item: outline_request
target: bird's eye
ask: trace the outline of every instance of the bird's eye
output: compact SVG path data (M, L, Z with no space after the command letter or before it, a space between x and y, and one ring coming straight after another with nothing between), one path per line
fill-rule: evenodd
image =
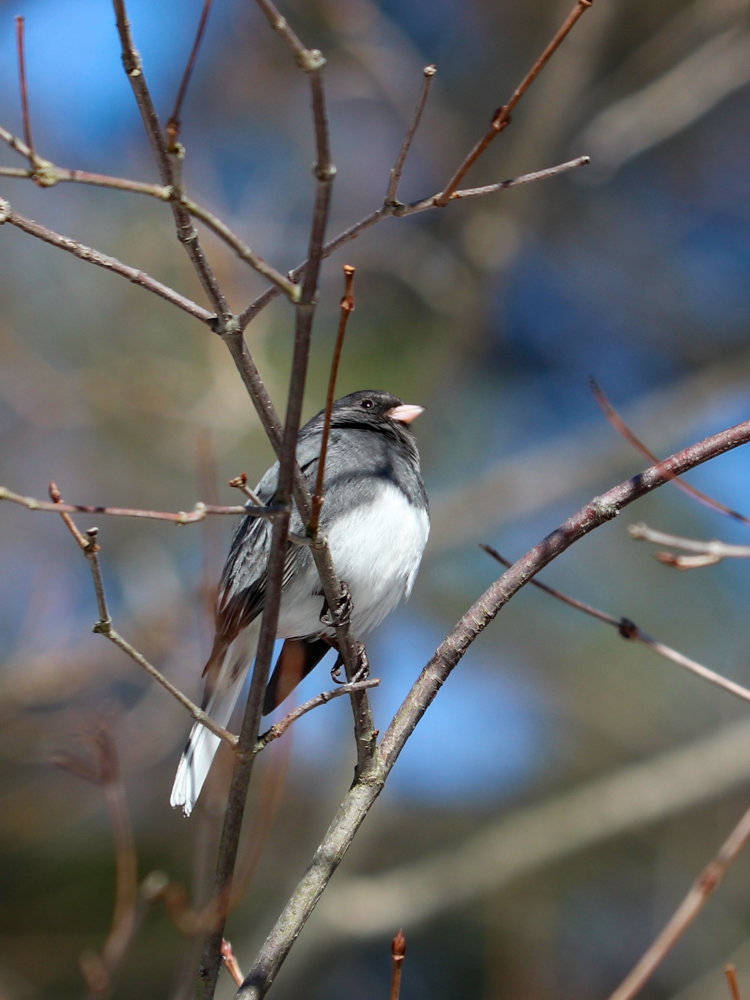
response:
M365 409L369 409L373 407L374 404L372 399L367 398L361 401L361 407Z

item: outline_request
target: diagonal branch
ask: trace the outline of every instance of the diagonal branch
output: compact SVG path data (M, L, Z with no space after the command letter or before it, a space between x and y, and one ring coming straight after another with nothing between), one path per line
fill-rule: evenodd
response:
M465 175L494 140L511 123L511 116L515 108L580 18L592 5L592 0L578 0L564 22L530 70L515 90L507 104L502 106L495 112L488 130L468 154L446 186L436 199L435 204L439 207L444 207L455 191Z
M659 655L720 688L750 703L750 690L736 683L654 639L642 630L630 619L623 617L618 619L571 597L537 579L529 581L537 588L584 613L614 627L622 638L640 643ZM513 565L490 545L480 544L482 549L502 564L509 568Z
M700 913L726 874L728 870L750 838L750 808L743 815L715 857L701 873L668 923L623 982L611 995L609 1000L630 1000L639 992Z
M406 205L392 204L384 204L342 232L323 247L323 257L326 258L376 224L386 218L407 216L435 208L438 195L434 195ZM558 165L480 188L467 189L454 192L450 197L450 201L496 193L509 188L549 178L587 165L591 162L588 156L582 156ZM255 317L280 294L278 288L269 288L253 300L238 317L240 329L244 330ZM307 266L306 260L289 273L292 280L298 280Z
M129 281L157 295L205 323L212 324L215 319L214 315L196 303L142 271L125 264L113 257L104 254L68 237L63 236L44 226L17 213L6 200L0 198L0 224L9 223L30 235L72 254L82 260L124 277Z
M178 91L173 111L168 121L166 129L170 142L170 147L174 147L179 137L181 129L181 111L200 48L212 5L213 0L204 0L204 3L194 42Z
M384 204L391 206L396 206L398 187L405 162L415 135L419 126L433 80L437 70L436 66L431 64L425 67L423 71L423 84L413 117L394 165L391 171Z
M589 382L593 395L610 423L638 452L652 462L657 462L658 458L635 434L615 409L602 389L593 378L589 378ZM750 519L704 493L688 483L675 477L674 485L685 493L689 495L708 508L716 510L745 524L750 524Z
M261 1000L267 993L290 950L380 792L402 749L447 678L473 642L517 592L542 569L583 537L618 515L625 507L688 470L750 441L750 420L704 440L672 456L592 500L520 559L475 602L441 644L413 686L379 744L374 766L365 778L359 776L345 798L305 873L269 935L237 995L237 1000Z
M145 77L140 55L135 47L124 0L113 0L118 33L120 38L123 65L132 88L163 184L172 188L177 192L181 185L175 171ZM222 324L226 325L232 318L231 311L200 243L197 231L193 225L188 211L178 199L171 202L178 239L186 249L206 294Z
M717 540L705 541L677 536L654 530L643 523L629 525L628 532L632 538L683 550L694 554L690 556L684 556L664 551L657 552L655 557L661 562L682 570L715 565L727 558L750 558L750 546L728 544Z

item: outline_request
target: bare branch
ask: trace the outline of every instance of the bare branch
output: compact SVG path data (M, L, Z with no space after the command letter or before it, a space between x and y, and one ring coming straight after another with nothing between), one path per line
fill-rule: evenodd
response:
M407 132L391 173L385 199L385 205L396 206L398 188L404 165L414 137L419 126L433 80L438 68L432 64L425 67L423 71L424 78L422 88L411 123Z
M623 982L611 995L609 1000L631 1000L642 988L702 910L747 842L750 837L750 809L748 809L734 828L716 856L702 872L666 926Z
M578 0L563 24L527 74L515 90L508 103L502 106L495 112L488 130L466 157L444 189L435 199L435 204L439 207L444 207L468 171L493 141L510 123L512 113L521 99L580 18L592 5L592 0Z
M369 678L365 680L343 684L336 688L319 694L296 708L258 738L255 749L256 753L261 751L271 742L281 737L295 721L312 710L323 705L336 698L348 694L352 694L378 686L381 681L376 678Z
M61 235L34 221L23 217L13 209L7 201L0 199L0 225L7 222L27 233L75 256L82 260L124 277L131 282L157 295L210 326L216 320L214 315L196 303L142 271L125 264L113 257L104 254L72 239Z
M629 525L628 532L633 539L646 541L659 545L664 545L694 553L694 556L681 556L663 551L656 553L656 558L662 562L682 570L714 565L727 558L750 558L750 546L728 544L717 540L704 541L672 535L649 528L644 522Z
M307 49L271 0L257 0L258 5L266 16L271 26L292 51L297 66L306 73L313 73L319 71L325 64L325 60L320 51Z
M355 268L350 265L344 265L345 283L345 291L340 306L340 316L337 337L332 358L327 395L316 486L312 501L312 508L307 530L313 539L318 533L321 509L323 504L323 488L326 462L337 376L343 344L349 317L355 306L353 287Z
M174 167L146 81L140 56L134 45L124 0L113 0L118 33L120 38L123 65L134 93L163 184L172 188L181 197L181 185L175 176ZM191 221L190 215L178 198L171 201L178 239L186 249L206 293L218 317L224 325L231 321L232 315L224 295L210 266L200 243L198 234Z
M283 511L278 505L267 506L263 505L225 506L209 505L197 502L192 512L169 512L141 509L122 508L90 505L67 504L60 502L49 503L14 493L0 485L0 500L5 500L15 503L32 511L40 511L69 514L82 513L167 521L179 525L185 525L200 522L210 515L231 516L275 517Z
M406 952L406 941L402 929L400 929L394 938L391 946L392 958L392 975L390 996L390 1000L399 1000L403 964Z
M180 119L182 107L197 58L212 5L213 0L204 0L203 7L193 46L179 87L173 111L167 123L166 130L173 151L179 137L181 129L181 123Z
M434 195L416 202L404 205L386 203L345 230L323 247L322 256L326 258L339 249L385 218L407 216L435 208L438 195ZM582 156L553 167L512 178L484 188L467 189L454 192L448 200L452 201L494 193L513 187L552 177L589 164L591 160L586 156ZM269 288L250 303L238 318L240 329L244 330L255 317L262 310L280 294L278 288ZM308 265L306 260L289 273L293 280L298 280Z
M742 1000L737 978L737 974L735 966L731 964L725 965L725 976L726 976L732 1000Z
M593 378L589 378L589 383L595 398L612 426L638 451L651 462L658 462L658 458L633 432L612 405L607 396ZM746 524L750 524L750 519L700 491L691 485L675 477L673 484L705 506L709 507Z
M588 615L614 627L623 638L640 643L654 652L720 688L750 703L750 690L685 656L648 635L629 619L624 617L618 619L573 598L551 587L539 580L529 581L535 586L561 601ZM482 544L480 548L507 567L513 565L489 545Z
M223 938L221 948L221 957L227 969L237 985L241 986L243 980L243 976L239 965L233 951L231 943Z
M32 170L35 166L36 160L32 136L28 96L28 90L26 72L24 37L24 28L25 22L23 16L17 15L16 20L18 65L20 94L25 141Z
M583 537L619 514L625 507L681 474L731 449L750 442L750 420L695 444L595 498L521 558L474 603L449 634L423 670L381 740L372 767L366 776L358 776L340 807L306 872L285 907L261 950L237 995L237 1000L259 1000L266 995L287 955L377 797L407 740L453 669L460 661L473 641L494 619L511 598L543 568Z

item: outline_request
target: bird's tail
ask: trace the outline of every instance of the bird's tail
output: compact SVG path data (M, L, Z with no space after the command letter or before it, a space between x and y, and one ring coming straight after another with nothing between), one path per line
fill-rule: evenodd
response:
M185 816L190 816L207 776L221 740L200 723L195 723L180 761L170 797L170 804L174 807L181 807ZM207 713L219 726L227 727L240 694L257 646L257 630L249 628L227 649L221 672L205 707Z

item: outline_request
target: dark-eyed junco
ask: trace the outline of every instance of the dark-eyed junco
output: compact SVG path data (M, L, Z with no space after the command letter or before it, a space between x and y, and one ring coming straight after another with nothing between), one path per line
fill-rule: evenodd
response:
M420 470L419 454L409 425L422 411L422 407L405 404L388 392L372 390L353 393L334 402L325 473L320 529L327 536L338 577L347 585L352 598L351 625L354 636L361 637L381 622L411 591L429 533L428 503ZM220 582L216 614L216 632L212 653L204 670L207 681L204 708L217 723L226 728L256 651L264 600L272 526L270 519L246 516L237 528ZM290 541L287 551L277 637L286 640L265 694L264 714L272 711L335 644L335 630L320 620L327 610L314 561L308 547ZM199 794L220 741L202 725L195 724L180 762L170 801L189 815ZM323 411L307 423L298 434L297 460L312 492L316 482L324 419ZM264 476L254 491L263 503L272 504L278 480L278 462ZM305 528L295 507L291 520L291 532L303 536Z

